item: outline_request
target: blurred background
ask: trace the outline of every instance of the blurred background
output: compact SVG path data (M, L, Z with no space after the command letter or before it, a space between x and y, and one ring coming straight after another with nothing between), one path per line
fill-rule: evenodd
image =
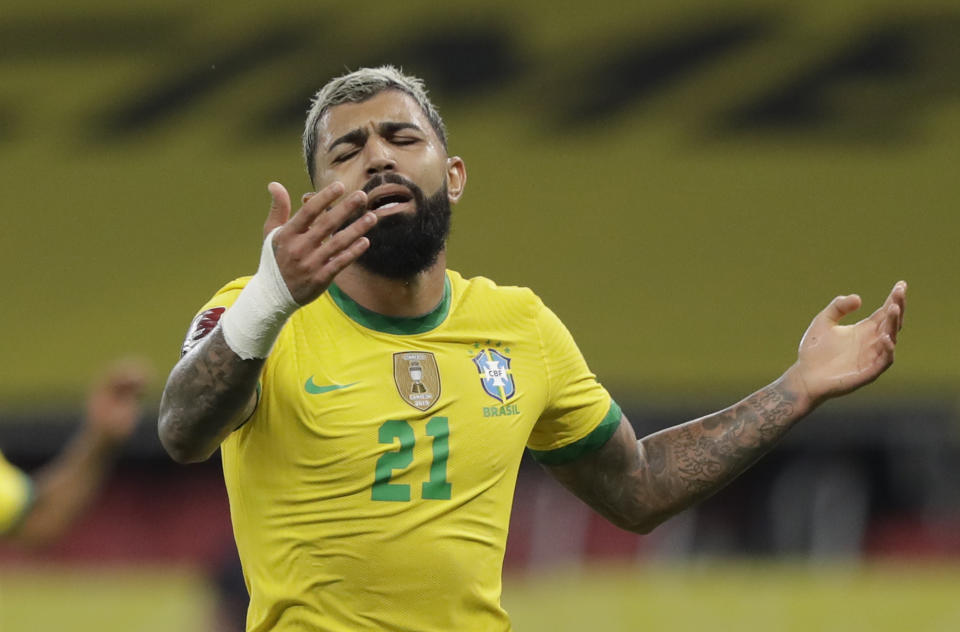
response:
M957 178L960 161L960 9L954 0L879 1L679 0L670 4L496 1L374 3L274 2L255 5L159 0L6 0L0 12L0 152L3 363L0 367L0 450L27 472L49 459L74 431L87 383L113 357L134 352L151 360L158 375L141 428L124 453L105 492L68 538L41 554L0 548L0 630L231 630L244 605L218 460L186 468L169 462L156 440L156 401L194 312L224 281L255 271L269 180L284 182L295 198L310 188L300 157L300 135L310 95L330 77L363 65L392 63L424 78L448 125L451 152L464 157L470 178L464 200L456 208L448 261L460 272L533 288L564 320L594 370L643 434L713 411L768 383L792 362L800 336L814 314L837 294L859 292L871 310L901 277L910 281L908 313L895 368L878 383L820 409L767 458L720 494L642 538L617 531L526 462L521 470L506 563L504 602L520 632L596 629L747 630L960 630L960 399Z

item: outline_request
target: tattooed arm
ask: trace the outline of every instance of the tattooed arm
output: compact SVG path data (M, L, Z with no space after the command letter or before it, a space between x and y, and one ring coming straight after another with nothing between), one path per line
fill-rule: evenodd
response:
M646 533L673 515L711 495L731 481L768 451L806 411L807 407L793 389L781 379L725 410L649 435L638 442L629 420L622 416L618 430L603 447L571 464L547 467L549 472L584 501L616 525L631 531Z
M893 354L905 307L906 283L897 282L884 304L869 317L852 326L839 326L839 319L861 306L858 295L838 297L814 319L801 341L797 361L780 379L725 410L652 434L638 441L628 420L622 416L618 430L602 448L567 465L546 467L548 471L570 490L619 527L645 534L673 515L718 491L770 450L793 424L827 399L848 393L876 379L893 362Z
M224 310L216 307L201 315L195 325L200 331L189 333L184 354L169 376L161 401L158 430L162 444L173 459L182 463L204 461L212 455L225 437L253 414L257 399L255 388L266 359L243 359L228 346L220 325L216 324ZM343 198L344 186L335 181L317 193L308 195L304 204L291 220L290 195L281 184L275 182L267 186L273 200L263 230L264 238L279 226L272 243L275 263L294 301L299 305L307 305L326 291L336 275L360 256L370 244L364 235L378 220L372 212L363 213L345 228L340 229L348 219L366 208L367 198L365 192L357 191Z
M256 404L256 385L265 360L259 359L243 360L229 348L218 325L204 340L181 359L170 374L161 401L159 421L159 436L165 449L175 461L182 463L204 461L212 455L225 437L251 415Z

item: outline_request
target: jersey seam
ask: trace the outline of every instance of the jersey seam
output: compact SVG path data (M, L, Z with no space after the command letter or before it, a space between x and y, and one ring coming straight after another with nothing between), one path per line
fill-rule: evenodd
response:
M554 397L553 380L550 364L547 359L543 333L541 328L540 317L545 307L541 300L539 303L539 308L534 315L534 323L536 328L541 359L542 364L546 373L547 381L548 402L552 402Z

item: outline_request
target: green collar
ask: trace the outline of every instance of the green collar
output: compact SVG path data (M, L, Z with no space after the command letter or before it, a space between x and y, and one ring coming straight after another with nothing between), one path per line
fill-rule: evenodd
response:
M448 316L451 300L451 284L449 279L445 274L444 292L441 301L431 312L419 317L392 317L383 315L365 308L357 303L347 295L335 284L331 284L327 291L338 307L350 318L359 324L367 328L384 333L402 335L409 335L425 333L437 327Z

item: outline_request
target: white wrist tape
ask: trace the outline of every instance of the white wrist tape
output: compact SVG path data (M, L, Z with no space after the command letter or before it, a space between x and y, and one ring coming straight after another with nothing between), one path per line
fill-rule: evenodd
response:
M223 315L220 324L227 345L242 359L267 358L286 321L300 306L294 300L277 266L272 243L279 226L269 234L264 241L258 270L241 292L235 303Z

